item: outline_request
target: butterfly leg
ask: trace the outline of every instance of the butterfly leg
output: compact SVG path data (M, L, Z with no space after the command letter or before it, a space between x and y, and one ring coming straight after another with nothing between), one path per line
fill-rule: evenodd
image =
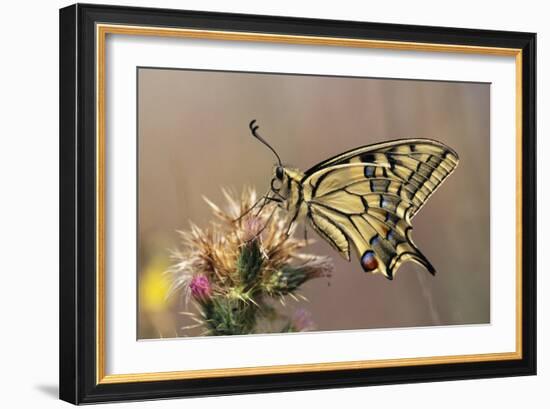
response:
M272 220L275 213L277 209L275 207L271 213L267 220L263 226L257 233L250 241L251 241L259 237L261 237L260 236L270 223Z
M256 217L260 215L260 214L268 203L271 202L281 203L281 199L275 198L277 197L264 196L263 198L263 202L259 209L255 214L254 216Z
M256 215L262 210L266 203L267 198L270 191L270 189L268 189L266 193L262 196L253 204L246 210L242 212L240 216L233 220L233 222L237 222L241 220L242 218L248 214L255 208L263 201L262 205L260 210Z
M288 223L287 229L286 231L286 235L289 236L293 230L297 222L304 220L300 218L302 209L298 208L294 211L294 214L290 215L287 223Z
M294 223L292 220L289 224L288 222L288 226L285 234L286 234L287 237L290 236L291 231L294 224Z

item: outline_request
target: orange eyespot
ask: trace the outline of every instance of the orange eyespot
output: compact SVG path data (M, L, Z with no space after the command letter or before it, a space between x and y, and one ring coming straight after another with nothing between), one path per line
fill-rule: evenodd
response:
M373 251L366 251L361 258L361 265L363 269L365 272L369 272L375 270L378 266L378 262L375 256Z

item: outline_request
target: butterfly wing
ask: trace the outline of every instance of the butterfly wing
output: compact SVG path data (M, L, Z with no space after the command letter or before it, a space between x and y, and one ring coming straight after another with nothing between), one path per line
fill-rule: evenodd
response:
M349 261L351 246L355 249L365 271L381 273L391 279L402 263L409 260L419 263L433 274L435 270L426 258L413 243L411 236L412 227L411 220L427 200L458 165L458 155L450 148L438 142L425 139L407 139L358 148L322 162L306 172L301 182L304 189L308 193L305 197L309 219L315 230Z

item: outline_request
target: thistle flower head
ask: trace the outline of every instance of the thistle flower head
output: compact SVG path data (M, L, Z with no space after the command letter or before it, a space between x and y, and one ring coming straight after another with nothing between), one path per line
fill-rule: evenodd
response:
M242 227L241 237L244 242L249 242L258 238L264 226L264 220L258 216L252 215L251 216L245 217L242 223L241 229Z
M228 205L223 208L205 198L216 219L205 229L192 224L189 230L181 233L183 250L173 252L174 265L169 270L173 278L173 290L182 290L187 300L191 296L200 302L211 300L209 307L200 312L211 334L225 334L251 330L256 318L255 309L260 309L268 297L281 298L294 293L306 282L312 279L330 275L332 264L328 258L301 252L306 245L305 240L295 238L292 231L288 234L287 214L271 203L252 209L258 198L254 189L245 189L240 196L223 190ZM237 322L246 318L250 323Z
M189 284L190 291L192 295L196 300L201 301L206 301L210 298L211 294L211 289L210 282L207 276L200 274L196 274L191 280Z

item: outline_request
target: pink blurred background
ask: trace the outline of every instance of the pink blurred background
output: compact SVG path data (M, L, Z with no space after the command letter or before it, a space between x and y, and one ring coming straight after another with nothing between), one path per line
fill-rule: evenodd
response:
M169 283L162 273L169 265L169 250L180 246L177 230L187 230L190 221L205 227L213 217L202 199L203 195L223 205L222 187L231 187L238 191L248 184L263 193L269 185L274 158L268 150L251 137L247 123L257 118L263 136L277 149L285 164L304 170L329 157L358 146L395 139L427 137L445 143L457 151L460 157L460 165L414 218L413 239L439 273L434 277L411 262L401 267L393 282L379 275L365 275L355 260L348 263L310 229L310 237L315 239L308 252L331 255L336 268L329 285L326 279L313 280L305 285L302 292L310 302L290 302L285 308L291 311L301 306L310 311L317 330L335 330L489 323L490 319L490 217L489 129L490 84L270 74L239 73L142 68L138 71L139 212L138 284L140 288L138 338L152 338L197 335L197 331L181 331L181 327L190 323L179 313L187 308L178 295L165 299Z

